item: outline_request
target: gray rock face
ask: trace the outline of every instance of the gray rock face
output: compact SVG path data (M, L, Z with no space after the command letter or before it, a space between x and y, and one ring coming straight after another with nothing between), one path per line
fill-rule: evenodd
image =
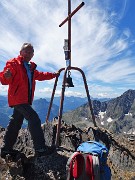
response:
M97 125L105 128L108 129L114 133L126 133L135 127L135 90L128 90L120 96L116 98L109 100L110 101L101 102L98 100L94 100L92 101L93 109L96 119ZM66 113L63 114L63 120L68 123L74 123L76 126L81 127L87 127L91 124L88 123L92 122L91 112L90 112L88 103L87 103L78 108L73 111Z
M15 149L19 150L25 154L25 157L16 159L16 161L14 162L7 158L6 160L0 158L0 175L1 179L4 178L15 179L38 180L45 180L49 179L54 180L59 180L57 179L66 180L66 163L71 154L75 151L79 144L85 141L90 140L96 140L101 142L107 146L109 150L108 163L111 169L112 175L112 179L115 180L119 179L124 180L131 180L135 179L135 141L129 142L127 138L121 137L117 137L113 134L106 130L102 128L96 128L90 127L84 130L82 130L74 126L75 125L70 126L63 122L61 127L60 134L60 145L56 152L53 153L53 154L42 157L34 157L34 153L33 144L28 130L26 129L20 131L18 139L15 145ZM50 146L54 144L56 139L56 129L57 123L49 123L42 126L44 133L45 137L46 145ZM3 131L0 132L3 133Z

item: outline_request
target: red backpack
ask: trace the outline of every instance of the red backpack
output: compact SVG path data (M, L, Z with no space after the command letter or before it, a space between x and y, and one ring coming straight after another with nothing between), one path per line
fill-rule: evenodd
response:
M95 173L99 173L99 165L98 157L95 156L95 158L93 155L85 153L86 154L79 153L81 152L74 152L68 160L67 163L66 167L67 173L67 180L98 180L98 178L95 178ZM95 161L98 165L97 167L92 163L95 163ZM96 161L95 160L96 157ZM96 162L97 160L98 162Z

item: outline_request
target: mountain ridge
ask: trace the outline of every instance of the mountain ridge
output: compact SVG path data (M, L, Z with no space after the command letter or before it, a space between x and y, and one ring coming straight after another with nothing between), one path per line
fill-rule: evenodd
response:
M121 96L105 101L100 101L96 99L93 98L92 102L93 106L93 110L95 115L97 124L102 127L108 128L111 131L115 133L124 133L134 132L135 122L135 90L133 90L129 89L128 91L124 92ZM63 111L63 115L62 119L66 121L68 123L72 123L73 121L77 127L82 126L82 128L86 126L94 124L92 122L91 114L88 103L85 103L80 106L74 110L69 111L65 113ZM1 114L0 119L0 125L6 128L8 124L9 120L9 116L12 115L12 108L9 108L8 105L6 97L4 97L0 96L0 110ZM33 107L37 113L38 113L42 123L44 123L48 110L49 103L46 99L42 98L33 101ZM49 120L53 120L54 117L58 116L59 108L57 105L53 104L50 114L50 116ZM72 99L73 101L77 102L77 98L75 97L76 98L70 97L72 98L68 98L67 104L69 104L68 106L71 107L70 105L71 104L70 100ZM23 127L27 126L26 120ZM80 102L81 98L79 98L79 103ZM57 98L57 101L59 101L59 98ZM83 102L86 101L87 97ZM67 99L66 97L64 101Z
M135 90L133 90L129 89L129 90L125 92L120 96L116 98L114 98L108 101L101 102L97 100L94 100L92 101L93 109L96 119L96 121L99 126L108 128L115 133L118 132L130 131L134 126L135 128ZM82 125L82 127L89 125L92 121L91 113L89 109L89 105L90 104L86 103L75 110L71 112L64 113L63 116L63 120L64 120L68 123L74 122L78 127ZM127 126L126 128L123 126Z

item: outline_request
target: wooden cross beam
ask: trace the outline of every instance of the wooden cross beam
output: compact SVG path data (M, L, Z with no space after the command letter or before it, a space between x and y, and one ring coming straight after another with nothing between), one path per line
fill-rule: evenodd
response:
M71 9L70 3L68 3L68 7L69 5L70 7L69 6L68 17L58 26L60 27L68 21L69 21L74 14L84 5L84 2L82 2L71 14Z

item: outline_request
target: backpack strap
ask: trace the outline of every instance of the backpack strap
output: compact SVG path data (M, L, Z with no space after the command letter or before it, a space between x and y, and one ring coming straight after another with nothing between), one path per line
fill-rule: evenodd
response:
M93 162L93 167L95 180L100 180L100 170L99 157L95 155L92 156Z
M76 153L73 153L71 157L69 159L67 163L68 168L67 171L68 169L67 176L67 180L71 180L72 178L76 178L80 177L81 173L82 174L84 162L84 158L82 154L78 152L74 152Z
M82 174L84 161L84 156L83 158L82 153L81 155L80 153L76 155L73 159L71 163L70 169L71 175L75 178L77 178Z
M86 173L90 178L90 180L94 180L94 174L93 167L93 163L92 154L91 156L90 154L86 156Z

